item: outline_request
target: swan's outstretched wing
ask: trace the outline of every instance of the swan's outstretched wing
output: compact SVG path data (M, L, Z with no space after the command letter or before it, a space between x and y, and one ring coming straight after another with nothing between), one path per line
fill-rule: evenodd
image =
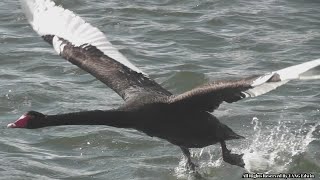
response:
M318 67L320 68L320 59L311 61L307 62L297 65L293 66L260 76L256 76L240 80L234 81L220 81L208 84L194 89L190 91L184 93L177 96L171 96L169 99L169 103L173 105L177 105L187 109L202 110L211 112L218 107L224 101L230 103L237 101L244 98L258 96L268 92L275 89L291 80L300 79L320 79L320 69L315 69Z
M159 95L171 95L171 93L163 88L130 62L116 49L112 45L101 31L94 27L72 12L57 5L50 0L20 0L24 11L29 22L33 28L44 40L53 45L56 52L61 56L84 70L88 72L107 85L120 95L125 101L140 94L151 93Z

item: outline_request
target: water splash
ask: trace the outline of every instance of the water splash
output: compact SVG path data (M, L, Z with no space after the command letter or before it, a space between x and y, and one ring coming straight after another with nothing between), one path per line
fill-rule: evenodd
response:
M230 148L233 153L239 154L244 153L245 169L250 172L278 173L282 173L289 169L292 162L295 158L294 157L306 152L309 143L315 139L312 134L320 124L320 122L315 124L308 123L305 121L297 124L289 121L280 120L276 126L274 124L266 125L259 121L258 117L253 117L251 124L253 125L253 133L254 135L245 147L234 147ZM198 169L201 174L207 174L206 171L212 171L212 168L216 169L222 166L223 162L221 155L221 151L220 146L211 146L196 150L192 150L192 159L199 167ZM193 174L186 169L186 159L182 158L178 167L175 168L175 173L178 178L187 179L192 179Z
M10 100L12 95L11 96L12 90L8 90L8 92L9 93L5 94L5 97L8 99L6 100Z
M200 174L208 174L210 173L205 171L209 170L206 168L219 167L222 165L223 161L221 155L221 153L220 146L210 146L199 149L191 149L191 153L192 161L198 166L197 171L199 173L192 172L188 170L186 166L187 160L185 157L182 157L181 161L179 162L179 166L175 168L175 172L176 176L180 179L189 179L187 180L194 179L198 179L196 178L202 175ZM218 159L216 158L219 157Z
M178 167L175 168L175 173L179 179L181 178L185 178L184 179L188 177L189 173L188 175L188 171L186 167L187 160L186 158L182 158L182 159L179 163Z
M251 123L255 126L253 127L254 133L254 137L248 148L244 150L244 156L243 158L246 165L245 168L250 172L274 172L284 172L289 166L292 161L294 156L298 155L306 151L307 147L310 142L314 140L312 134L320 123L314 125L308 126L306 122L304 122L299 126L288 121L279 121L277 126L272 126L262 125L258 118L254 117Z

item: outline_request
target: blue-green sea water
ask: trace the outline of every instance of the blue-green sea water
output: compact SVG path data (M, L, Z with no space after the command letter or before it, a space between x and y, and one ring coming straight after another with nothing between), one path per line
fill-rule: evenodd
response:
M244 153L247 164L245 169L222 162L220 145L214 145L201 149L192 149L193 160L198 164L200 177L187 171L184 167L184 160L179 148L163 140L149 137L137 131L100 126L62 126L30 130L26 129L7 129L6 125L15 120L28 110L34 110L49 114L53 114L96 109L109 109L118 107L123 101L116 93L87 73L58 56L49 44L45 42L35 33L27 22L17 0L2 0L0 6L0 179L77 179L131 179L220 179L235 180L242 179L243 173L304 173L313 174L316 180L320 178L320 81L293 81L280 88L264 95L230 104L225 103L214 113L220 120L246 139L227 142L228 147L237 153ZM130 61L171 92L178 94L202 84L217 79L229 79L264 73L311 60L320 58L320 2L316 0L258 0L254 1L240 0L74 0L58 0L55 2L73 11L104 32L108 38Z

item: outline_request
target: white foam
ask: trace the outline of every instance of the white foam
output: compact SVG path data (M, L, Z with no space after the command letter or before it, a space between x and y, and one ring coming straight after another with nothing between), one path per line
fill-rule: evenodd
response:
M314 140L312 134L320 123L307 127L302 127L306 124L299 125L299 123L294 124L287 122L279 121L277 126L272 125L272 128L262 124L257 118L253 118L252 123L254 126L254 136L252 141L247 149L243 150L244 154L243 158L245 163L245 169L251 172L267 172L277 173L284 172L289 167L295 156L305 152L310 142ZM307 134L303 133L305 131L309 132Z

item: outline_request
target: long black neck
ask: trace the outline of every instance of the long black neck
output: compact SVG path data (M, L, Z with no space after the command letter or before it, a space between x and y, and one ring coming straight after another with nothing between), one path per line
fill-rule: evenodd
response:
M132 115L130 112L117 110L109 110L105 111L99 110L95 110L93 111L88 111L71 113L54 115L48 115L38 124L40 127L51 126L72 125L104 125L122 128L131 128L132 126Z

